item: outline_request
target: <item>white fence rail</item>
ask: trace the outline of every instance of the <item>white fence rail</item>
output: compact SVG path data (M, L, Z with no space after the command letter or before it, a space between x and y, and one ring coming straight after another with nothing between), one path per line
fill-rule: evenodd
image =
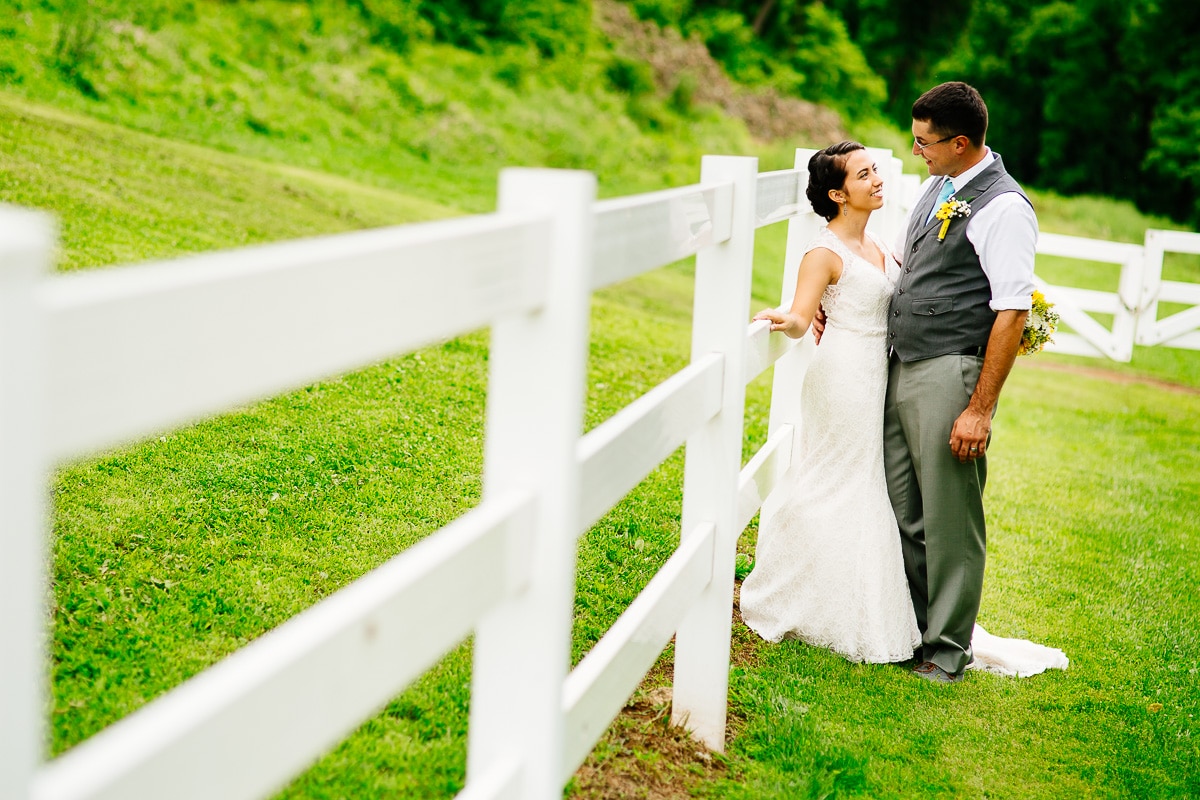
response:
M768 441L744 467L740 463L745 385L773 363L775 396L796 398L812 345L768 334L766 323L747 324L755 229L781 221L790 223L781 302L789 303L802 248L819 226L804 196L808 151L797 151L796 169L760 174L753 158L705 157L700 185L598 202L589 174L516 169L502 173L498 214L350 234L74 275L48 274L54 235L45 217L0 208L0 669L0 797L43 800L264 797L278 790L470 634L475 635L466 798L555 798L673 636L677 636L673 717L712 749L723 749L735 541L789 465L800 420L795 402L772 403ZM489 325L492 329L482 502L476 509L209 669L49 763L43 762L47 516L42 497L53 465ZM590 292L696 254L692 363L581 437ZM681 547L575 669L568 671L576 539L685 441L686 453ZM1076 334L1057 349L1129 359L1133 340L1200 348L1200 287L1160 279L1163 251L1200 252L1200 236L1151 231L1145 248L1044 235L1040 252L1119 263L1124 275L1116 295L1047 286ZM888 151L874 151L893 199L872 221L874 231L893 239L919 184ZM1154 319L1159 299L1195 306L1160 322ZM1114 315L1111 332L1086 316L1089 311Z
M1168 345L1192 349L1200 349L1200 285L1187 282L1164 280L1162 276L1164 255L1169 252L1200 255L1200 235L1186 232L1151 230L1146 233L1145 254L1145 268L1141 294L1144 313L1137 329L1136 342L1142 345ZM1158 320L1158 306L1160 302L1181 303L1192 307Z

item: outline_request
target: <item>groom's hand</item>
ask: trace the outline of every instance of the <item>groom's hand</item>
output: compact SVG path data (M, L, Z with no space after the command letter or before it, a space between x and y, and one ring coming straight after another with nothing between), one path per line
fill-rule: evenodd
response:
M826 324L826 315L823 308L819 306L815 315L811 323L811 328L815 344L819 346Z
M949 444L953 454L962 464L984 456L990 431L990 415L978 413L969 407L954 421Z

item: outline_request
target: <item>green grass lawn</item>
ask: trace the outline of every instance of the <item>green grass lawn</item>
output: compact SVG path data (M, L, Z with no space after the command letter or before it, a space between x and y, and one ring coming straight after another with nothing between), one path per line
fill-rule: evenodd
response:
M707 797L1178 797L1200 795L1198 536L1200 529L1200 394L1049 370L1055 364L1105 366L1085 359L1043 355L1021 360L1008 383L997 421L988 493L990 559L981 622L995 634L1028 637L1065 649L1071 669L1019 681L978 674L951 688L928 685L893 667L860 667L797 643L763 646L735 622L737 658L731 674L731 741L724 757L666 758L652 739L670 739L659 715L621 719L586 766L600 779L579 780L571 791L579 797L611 797L621 773ZM123 450L62 467L54 477L52 752L66 749L372 568L472 506L478 500L487 335L481 332L317 384ZM469 208L343 178L130 131L0 95L0 200L48 209L60 220L60 269L72 269L464 213ZM470 665L468 642L285 790L283 797L449 797L462 786ZM590 428L686 363L690 325L690 269L681 263L600 293L594 299L586 422ZM678 543L682 457L677 453L584 537L579 552L574 657L581 658ZM1200 388L1197 353L1141 348L1121 375L1157 377ZM754 305L777 303L783 236L779 227L761 232ZM746 448L765 440L769 375L749 387ZM1089 218L1068 221L1047 211L1042 229L1087 233ZM670 650L644 688L667 681ZM1107 213L1136 228L1132 210L1115 204ZM753 552L753 527L739 546Z
M1173 393L1150 386L1068 375L1022 362L1009 380L995 425L988 489L989 559L980 623L994 634L1032 639L1065 649L1071 668L1021 680L971 673L963 683L945 688L914 680L900 668L850 665L825 652L793 642L756 647L754 665L734 670L734 703L751 722L730 746L739 786L723 782L704 787L704 797L821 796L904 797L1184 797L1200 793L1200 676L1200 605L1194 591L1198 575L1200 484L1200 395Z

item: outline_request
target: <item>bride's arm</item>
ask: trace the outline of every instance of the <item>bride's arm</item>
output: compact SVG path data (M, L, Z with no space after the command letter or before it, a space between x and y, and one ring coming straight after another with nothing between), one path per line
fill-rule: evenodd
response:
M781 331L791 338L797 339L804 335L819 307L822 294L828 286L837 282L842 269L842 261L834 252L823 248L816 248L807 253L802 260L799 268L795 293L790 309L784 312L774 309L766 309L755 315L754 320L771 320L771 331Z

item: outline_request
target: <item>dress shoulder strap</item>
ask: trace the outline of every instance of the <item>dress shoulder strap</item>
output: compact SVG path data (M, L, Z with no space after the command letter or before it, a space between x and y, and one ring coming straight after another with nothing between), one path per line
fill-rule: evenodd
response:
M826 227L823 227L815 238L805 247L805 255L813 250L821 248L829 249L842 259L844 267L847 262L851 260L853 255L841 240Z

